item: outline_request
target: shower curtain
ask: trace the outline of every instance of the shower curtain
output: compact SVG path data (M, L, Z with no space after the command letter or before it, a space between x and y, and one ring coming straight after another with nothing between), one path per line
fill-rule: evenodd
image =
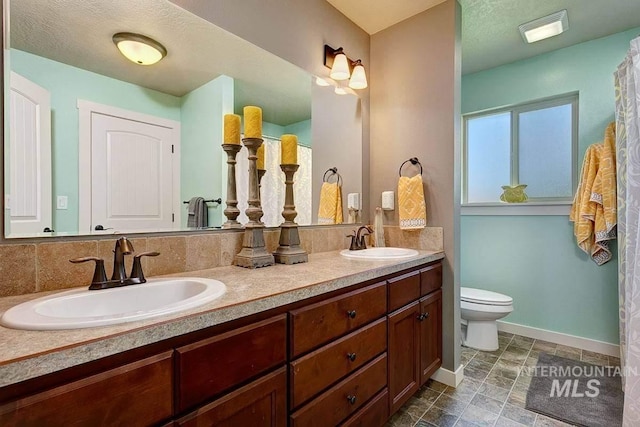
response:
M261 205L264 214L261 220L267 227L278 227L284 220L281 214L283 209L285 196L284 174L280 168L280 158L281 148L279 139L263 136L265 148L265 166L266 172L261 182ZM299 168L294 177L294 203L298 214L294 221L300 225L311 225L312 210L311 187L312 149L298 144L298 158ZM237 220L242 224L249 222L244 210L248 207L248 153L244 145L237 157L236 174L238 206L241 212Z
M617 170L619 275L620 323L620 339L621 365L627 375L623 377L623 386L625 394L623 426L640 426L640 420L640 335L640 145L640 37L631 41L631 46L627 55L614 74L615 80L616 108L616 146Z

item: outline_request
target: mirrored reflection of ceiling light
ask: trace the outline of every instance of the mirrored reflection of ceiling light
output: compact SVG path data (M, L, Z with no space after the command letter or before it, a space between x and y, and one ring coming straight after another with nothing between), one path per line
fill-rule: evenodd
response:
M320 77L316 77L315 84L316 82L316 85L325 87L331 85L328 81Z
M338 86L336 86L334 90L335 93L339 95L346 95L348 93L345 88Z
M349 82L349 87L353 89L364 89L368 86L366 76L365 70L360 60L356 60L354 64L354 68Z
M525 42L532 43L561 34L568 29L568 17L566 9L518 26L519 30Z
M140 65L151 65L156 63L167 55L167 50L162 44L146 36L133 33L124 32L113 35L113 41L124 56L131 61Z
M330 76L333 79L339 81L349 79L350 75L349 67L348 62L346 55L342 52L342 48L339 48L334 58L333 65L331 69Z

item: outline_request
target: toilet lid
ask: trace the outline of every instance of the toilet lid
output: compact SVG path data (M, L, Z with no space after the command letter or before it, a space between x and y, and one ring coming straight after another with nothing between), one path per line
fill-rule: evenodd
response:
M513 299L510 297L499 293L475 288L461 287L461 300L472 303L504 306L513 304Z

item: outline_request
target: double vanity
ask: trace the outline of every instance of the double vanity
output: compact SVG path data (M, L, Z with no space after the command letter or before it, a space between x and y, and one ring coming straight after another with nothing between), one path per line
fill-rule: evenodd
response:
M251 425L294 426L381 426L440 367L442 343L442 252L396 252L393 257L383 251L355 258L335 252L311 253L308 263L250 270L229 266L188 273L192 278L171 277L153 278L139 288L170 283L179 288L209 281L223 284L216 295L203 303L161 316L98 327L67 330L32 331L0 328L0 339L4 344L0 353L0 425L168 425L179 426L212 425L235 426ZM40 298L39 294L0 299L0 311ZM123 289L92 291L91 298L98 298ZM130 303L146 297L137 295Z

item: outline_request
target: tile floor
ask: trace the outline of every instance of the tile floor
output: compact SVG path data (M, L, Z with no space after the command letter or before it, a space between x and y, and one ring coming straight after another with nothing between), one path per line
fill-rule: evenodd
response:
M597 353L511 334L499 332L499 349L493 352L484 352L462 347L461 361L464 366L464 379L456 389L431 380L395 414L385 427L422 427L481 426L510 427L537 426L552 427L570 425L563 422L524 409L527 391L531 380L531 376L519 375L521 367L536 366L540 351L575 360L580 360L598 365L612 365L619 366L619 359Z

